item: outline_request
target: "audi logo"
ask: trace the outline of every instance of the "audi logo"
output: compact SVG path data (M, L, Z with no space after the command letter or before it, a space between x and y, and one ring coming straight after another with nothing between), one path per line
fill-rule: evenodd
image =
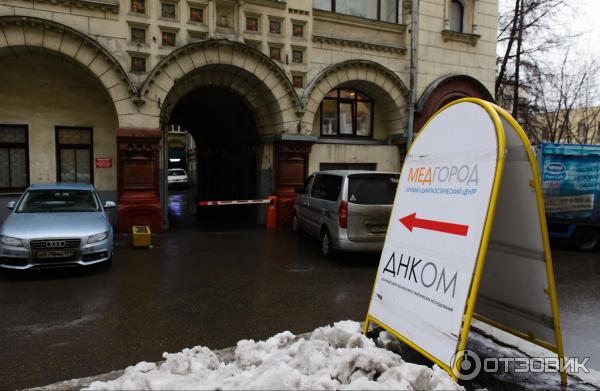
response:
M66 246L66 242L64 241L49 241L45 242L45 247L48 248L62 248Z

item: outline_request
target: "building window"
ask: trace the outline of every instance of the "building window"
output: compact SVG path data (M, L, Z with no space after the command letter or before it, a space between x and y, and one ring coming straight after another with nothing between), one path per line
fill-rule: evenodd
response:
M0 191L7 192L24 190L29 184L28 140L27 131L27 126L23 125L0 125Z
M145 28L137 27L131 27L131 40L133 43L140 44L145 44L146 42L146 30Z
M304 24L297 23L293 23L292 26L292 30L294 38L295 37L304 37Z
M172 3L161 2L161 17L171 19L176 19L176 5Z
M292 75L292 83L293 87L298 88L303 88L304 86L304 77L301 75Z
M274 60L279 61L281 61L281 47L271 46L269 48L269 57Z
M161 42L163 47L175 47L176 45L176 34L175 32L167 31L163 31L161 32L162 36L162 40Z
M399 23L400 19L399 14L400 10L399 5L399 0L319 0L315 0L313 8L317 9L349 15L395 23Z
M133 13L144 14L146 13L145 0L131 0L131 12Z
M271 34L275 34L280 35L282 32L282 22L279 20L270 20L269 23L269 33Z
M258 21L258 17L252 16L247 16L246 19L246 29L247 31L258 32L258 28L259 24Z
M304 50L300 49L293 49L292 52L292 62L295 63L299 64L304 63Z
M146 58L144 57L136 56L132 56L131 59L131 72L134 73L145 73L146 71Z
M453 31L462 33L464 30L464 7L461 1L457 0L452 0L450 4L448 21L450 30Z
M57 170L58 168L57 178L59 182L70 182L93 183L93 173L92 158L93 154L92 147L92 128L87 128L57 127L56 131L57 149Z
M338 136L345 137L372 137L373 115L373 100L356 90L350 89L335 89L326 95L321 104L321 136L332 137Z
M204 10L202 8L190 7L190 21L198 23L203 23L203 12Z

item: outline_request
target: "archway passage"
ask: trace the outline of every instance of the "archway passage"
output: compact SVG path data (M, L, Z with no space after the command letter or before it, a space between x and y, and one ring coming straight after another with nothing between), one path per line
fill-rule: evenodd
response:
M92 72L75 60L61 53L38 47L13 46L9 48L0 48L0 147L0 192L6 201L14 199L14 194L21 192L30 184L49 182L77 182L93 184L104 200L117 200L117 153L116 130L118 126L118 117L110 94ZM3 211L0 215L0 222L7 213ZM110 164L97 165L98 160Z
M228 88L219 86L203 86L187 93L175 104L169 121L187 130L195 141L195 168L196 173L195 184L186 195L196 201L215 201L255 199L259 195L258 182L259 162L258 164L259 138L255 114L240 95ZM241 222L254 224L259 220L257 206L212 206L199 208L192 223L209 228L237 225ZM189 216L178 216L171 213L171 225L175 226L190 223Z

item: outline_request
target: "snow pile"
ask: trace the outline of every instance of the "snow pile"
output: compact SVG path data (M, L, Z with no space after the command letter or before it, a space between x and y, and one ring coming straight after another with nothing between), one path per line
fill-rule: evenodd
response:
M422 389L455 390L463 389L452 380L443 370L436 366L431 369L425 366L404 362L400 356L387 350L376 347L374 342L362 335L358 322L344 321L314 330L308 339L298 338L288 331L276 335L264 341L242 340L238 342L233 361L228 363L221 361L216 354L206 347L194 347L175 354L163 353L165 361L159 364L143 362L126 369L121 377L113 381L92 383L89 389L237 389L378 389L396 389L401 390Z

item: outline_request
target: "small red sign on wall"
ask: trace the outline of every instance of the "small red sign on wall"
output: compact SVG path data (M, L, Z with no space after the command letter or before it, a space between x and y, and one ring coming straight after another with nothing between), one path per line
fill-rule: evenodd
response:
M112 166L112 158L96 158L95 160L95 164L96 168L111 168Z

